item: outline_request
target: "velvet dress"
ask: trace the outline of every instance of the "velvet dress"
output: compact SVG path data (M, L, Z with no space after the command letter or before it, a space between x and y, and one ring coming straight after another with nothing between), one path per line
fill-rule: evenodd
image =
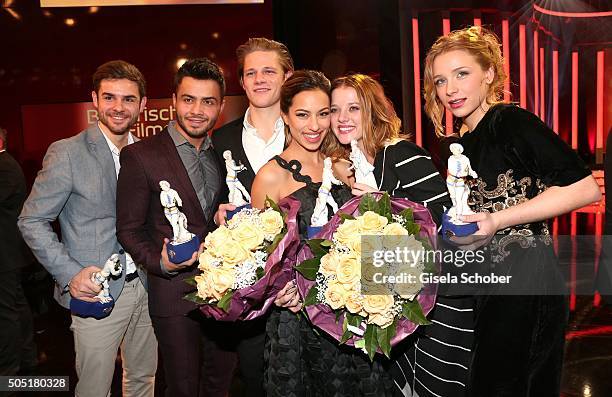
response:
M488 252L486 267L479 270L514 276L511 284L486 285L476 293L474 339L467 392L468 396L517 396L558 397L563 356L564 334L568 316L567 298L564 294L564 281L554 254L552 240L546 221L517 225L498 231L486 248ZM552 186L567 186L591 175L591 171L575 152L536 116L514 105L499 104L490 108L474 130L461 137L459 141L478 176L472 183L469 205L476 212L496 212L530 200Z

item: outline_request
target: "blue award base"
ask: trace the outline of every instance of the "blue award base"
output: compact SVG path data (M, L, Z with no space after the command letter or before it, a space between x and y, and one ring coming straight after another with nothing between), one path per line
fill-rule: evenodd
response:
M323 227L324 226L308 226L307 229L307 235L308 239L312 239Z
M252 209L251 204L246 204L236 208L235 210L229 211L226 212L226 216L227 220L229 220L235 215L241 211L243 209L248 208L250 209L251 207Z
M70 302L70 309L73 314L84 318L88 317L92 317L97 319L101 319L107 317L113 309L115 302L113 298L110 302L103 303L99 301L93 302L89 302L78 299L72 298Z
M186 242L182 243L178 243L171 242L167 244L167 252L169 260L174 264L178 264L190 259L192 257L193 253L198 251L200 244L200 240L198 236L194 235L192 239Z
M462 237L470 235L474 233L479 230L477 222L459 224L453 223L450 214L449 216L447 210L443 215L441 232L444 239L447 240L451 237L455 236L458 237Z

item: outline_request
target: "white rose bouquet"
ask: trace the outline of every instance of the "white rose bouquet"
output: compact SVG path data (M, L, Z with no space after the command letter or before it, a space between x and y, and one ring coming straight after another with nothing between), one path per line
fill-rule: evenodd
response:
M290 197L281 201L278 205L271 200L266 201L267 208L264 210L245 208L233 216L227 223L206 236L204 242L205 250L200 254L198 268L203 272L187 281L198 289L184 297L199 304L202 311L205 315L224 321L249 320L265 314L277 293L291 277L291 259L295 259L295 253L299 239L297 231L296 215L300 204Z
M305 298L305 309L312 323L339 341L363 349L372 359L377 350L389 356L391 347L412 333L420 325L429 324L426 315L434 306L436 285L422 284L420 274L434 270L427 261L424 252L432 247L435 241L436 228L431 216L425 207L405 199L391 199L387 193L375 194L353 199L346 203L330 221L319 235L322 239L308 240L308 248L298 254L297 281L300 292ZM405 255L399 260L395 256L399 248Z

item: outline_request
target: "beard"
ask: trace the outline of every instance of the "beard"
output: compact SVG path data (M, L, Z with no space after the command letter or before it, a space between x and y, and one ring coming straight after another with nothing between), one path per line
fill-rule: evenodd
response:
M189 120L187 120L186 116L180 115L177 114L176 119L177 122L183 131L188 135L193 138L201 138L206 135L214 126L217 120L217 118L212 119L206 118L202 126L198 128L196 128L189 126Z
M119 115L123 116L126 114L120 113L111 113L113 112L102 113L98 112L98 116L99 120L103 125L107 127L109 131L116 135L122 135L128 132L132 127L137 122L139 114L133 114L127 119L123 121L119 124L114 123L112 120L112 115ZM128 115L130 113L125 113Z

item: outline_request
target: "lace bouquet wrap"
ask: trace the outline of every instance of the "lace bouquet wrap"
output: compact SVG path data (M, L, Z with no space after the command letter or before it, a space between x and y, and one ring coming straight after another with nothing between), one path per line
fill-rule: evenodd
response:
M311 322L339 342L362 349L372 359L377 351L389 356L392 347L414 332L418 326L430 323L426 316L434 306L437 286L426 282L429 278L419 276L424 273L434 272L433 260L427 259L426 251L432 252L435 245L436 227L427 208L403 198L390 198L387 193L373 193L351 199L339 210L315 237L297 253L296 279L298 288L304 299L305 310ZM388 257L382 258L380 253L394 252L398 247L408 253L403 261Z
M203 314L214 319L224 321L250 320L264 315L272 304L277 294L293 276L293 267L299 243L298 227L296 218L300 203L289 196L276 204L271 199L266 200L267 210L244 208L228 221L226 226L222 226L207 235L204 242L205 250L199 257L199 269L202 273L186 281L198 289L184 298L198 303Z

